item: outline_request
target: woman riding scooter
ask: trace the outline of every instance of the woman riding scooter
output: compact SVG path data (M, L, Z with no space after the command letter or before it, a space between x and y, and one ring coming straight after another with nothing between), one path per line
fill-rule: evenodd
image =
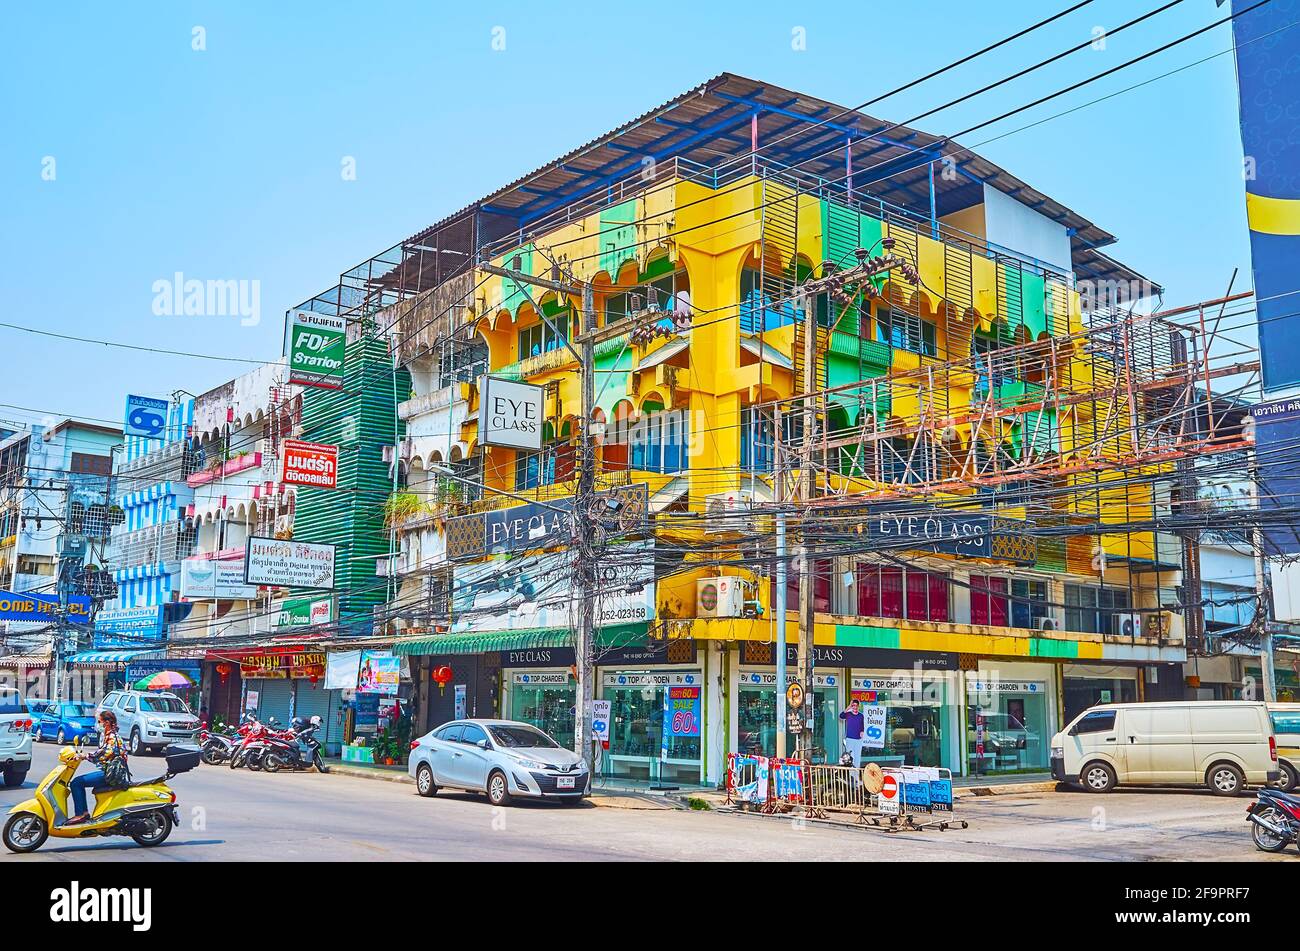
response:
M76 814L67 820L66 826L83 823L90 819L86 791L95 787L124 788L130 784L126 750L118 732L116 716L111 710L104 710L99 715L102 737L100 745L95 751L77 754L77 758L95 763L100 769L76 776L69 785Z

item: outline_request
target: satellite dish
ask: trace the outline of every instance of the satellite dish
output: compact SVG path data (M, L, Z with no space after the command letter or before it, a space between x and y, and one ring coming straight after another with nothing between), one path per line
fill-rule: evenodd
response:
M861 767L861 781L868 792L874 795L879 794L883 787L884 775L883 771L878 764L871 762Z

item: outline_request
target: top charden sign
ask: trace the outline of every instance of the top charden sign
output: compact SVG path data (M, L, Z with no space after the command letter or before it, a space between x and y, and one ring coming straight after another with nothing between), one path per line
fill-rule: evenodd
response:
M281 462L281 481L286 484L331 489L337 485L338 446L293 440L284 440Z

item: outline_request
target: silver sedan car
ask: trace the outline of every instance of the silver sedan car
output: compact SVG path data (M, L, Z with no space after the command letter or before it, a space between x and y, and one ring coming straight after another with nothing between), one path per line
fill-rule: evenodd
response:
M441 787L484 793L494 805L505 805L514 797L546 798L574 805L590 794L590 775L582 758L530 724L507 720L471 719L449 722L419 738L409 754L408 770L421 796L434 796Z

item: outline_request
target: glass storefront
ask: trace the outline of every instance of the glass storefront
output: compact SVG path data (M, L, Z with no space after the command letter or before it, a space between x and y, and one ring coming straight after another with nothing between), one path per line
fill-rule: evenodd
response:
M739 676L737 730L737 752L771 757L776 755L776 676L774 671L742 670ZM839 674L816 674L809 699L813 704L814 733L813 744L813 761L817 763L835 762L842 751L840 721L842 678ZM796 736L786 731L786 754L791 756L796 748ZM795 674L788 671L787 680L794 681Z
M564 748L572 749L574 744L575 721L576 683L567 670L511 670L509 674L509 698L508 717L531 724L550 736Z
M602 698L611 702L609 748L605 755L601 771L604 775L627 779L696 784L701 782L703 679L699 670L665 672L655 671L620 671L605 673L602 677Z
M883 706L886 710L886 729L883 747L863 747L863 762L873 761L883 766L916 765L949 768L958 773L955 732L951 727L953 711L949 704L949 682L941 675L933 679L920 679L882 673L852 676L850 700L857 699L862 706Z
M1093 705L1109 703L1138 702L1136 677L1131 674L1127 677L1106 675L1104 671L1089 671L1079 674L1071 673L1070 667L1066 667L1063 678L1064 692L1064 722L1068 723L1084 710ZM1112 673L1127 673L1120 670Z
M1049 721L1050 696L1047 681L1019 681L1003 680L980 673L967 673L966 744L969 775L981 775L1044 771L1048 769L1051 735Z

